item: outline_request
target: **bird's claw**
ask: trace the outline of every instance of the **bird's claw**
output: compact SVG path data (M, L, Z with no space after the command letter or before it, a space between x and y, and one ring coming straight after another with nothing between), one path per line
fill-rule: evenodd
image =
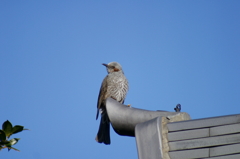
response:
M177 104L175 108L173 109L177 112L180 112L181 110L181 104Z

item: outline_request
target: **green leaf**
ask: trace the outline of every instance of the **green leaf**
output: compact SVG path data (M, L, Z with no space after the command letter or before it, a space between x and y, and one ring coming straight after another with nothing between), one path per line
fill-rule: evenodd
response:
M0 130L0 141L2 141L6 140L6 135L4 131L2 130Z
M20 139L21 138L14 138L8 141L10 142L8 144L4 144L8 147L12 147L11 146L16 144Z
M6 141L2 141L1 140L0 145L5 145L11 143L9 141L5 140Z
M12 130L12 126L11 122L9 122L8 120L4 122L2 126L2 128L5 133L7 137L10 137Z
M23 129L24 127L19 125L15 125L12 129L12 132L10 133L15 134L19 132L23 131Z
M10 149L12 149L16 151L21 151L13 147L8 147L8 151L10 151Z

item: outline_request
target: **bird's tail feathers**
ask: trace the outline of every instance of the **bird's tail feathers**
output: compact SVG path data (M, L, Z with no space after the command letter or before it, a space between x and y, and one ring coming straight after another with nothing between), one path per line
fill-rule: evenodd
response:
M96 137L95 140L100 143L105 143L103 144L109 145L110 143L110 122L108 116L106 112L105 112L101 114L101 119L99 129Z

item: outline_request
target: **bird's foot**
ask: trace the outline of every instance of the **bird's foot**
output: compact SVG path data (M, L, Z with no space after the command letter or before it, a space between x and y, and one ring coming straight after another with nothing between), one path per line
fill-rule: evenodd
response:
M175 108L173 109L177 112L180 112L181 110L181 104L177 104Z
M131 107L130 103L129 105L128 103L127 107Z

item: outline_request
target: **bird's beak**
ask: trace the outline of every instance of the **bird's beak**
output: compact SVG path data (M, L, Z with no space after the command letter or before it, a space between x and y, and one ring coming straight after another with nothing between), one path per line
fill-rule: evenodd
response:
M106 66L107 68L108 66L108 65L104 63L102 65Z

